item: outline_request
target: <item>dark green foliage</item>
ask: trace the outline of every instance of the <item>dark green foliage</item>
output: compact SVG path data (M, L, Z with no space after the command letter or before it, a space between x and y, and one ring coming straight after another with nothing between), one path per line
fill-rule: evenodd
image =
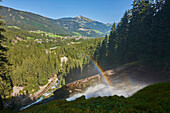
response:
M103 69L108 65L107 62L108 64L107 59L107 52L108 54L107 49L107 45L108 38L107 34L101 44L101 46L97 46L101 48L99 49L98 50L98 55L97 62L101 67L102 65Z
M114 23L111 30L109 37L108 48L108 58L110 63L108 64L111 65L116 61L115 58L114 53L115 55L115 45L112 43L115 43L115 38L114 40L115 36L115 23Z
M11 74L11 77L14 85L17 86L25 86L25 88L24 89L31 93L32 93L33 88L36 92L39 88L39 86L44 85L47 83L49 78L53 76L56 72L56 68L60 67L59 66L58 56L57 58L55 54L47 54L45 49L43 45L41 45L34 43L30 41L29 43L25 44L24 43L18 44L11 48L9 51L8 55L10 59L10 61L13 65L13 70Z
M139 91L131 97L127 98L115 96L105 97L99 97L93 98L95 97L86 100L84 96L83 96L79 98L74 101L68 102L65 100L60 100L52 101L48 103L41 105L36 105L21 112L23 113L27 113L27 112L31 113L38 112L93 112L91 113L97 112L101 112L105 113L112 112L167 112L165 113L169 112L169 108L170 88L170 82L166 82L168 83L160 83L153 85L147 87Z
M56 68L59 68L60 60L59 53L56 54L52 53L47 54L45 51L51 47L55 47L57 43L57 45L61 45L61 39L55 39L56 43L50 41L47 43L46 39L51 40L50 38L44 35L42 37L41 34L34 33L28 32L29 31L13 28L8 28L3 34L7 37L9 37L8 42L3 44L8 45L9 45L9 49L8 53L9 61L12 65L12 67L9 76L14 86L24 86L24 91L19 92L26 94L23 92L29 93L33 93L39 90L39 86L45 85L50 77L53 77L56 72ZM36 43L33 39L27 41L27 37L32 37L36 39L40 39L44 42L41 44ZM6 91L10 96L11 91ZM6 83L10 83L9 81ZM20 40L16 39L19 38ZM16 43L13 42L15 41Z
M23 92L32 93L33 93L39 90L39 86L45 85L48 81L49 78L54 76L55 73L59 72L55 69L61 69L61 65L60 67L61 61L60 57L66 56L69 60L65 63L63 63L62 70L62 75L58 78L60 78L60 86L65 85L65 81L67 83L72 81L86 77L87 75L85 76L81 74L86 67L91 68L89 67L90 63L88 57L92 57L96 48L96 44L102 40L104 39L99 39L77 40L72 39L64 40L64 41L59 38L54 39L49 37L45 35L42 36L41 34L35 33L20 29L12 28L8 28L7 27L6 32L2 33L7 37L9 37L8 41L10 42L4 44L9 45L9 47L8 56L10 60L9 60L12 65L12 72L11 70L10 74L11 82L12 80L14 86L23 86L24 90L19 93L25 93ZM35 39L41 39L43 43L41 44L36 43ZM51 47L57 47L56 49L50 50ZM27 39L27 37L31 37L34 39ZM50 40L54 40L52 41L46 41L47 39ZM73 72L78 72L74 75ZM20 37L20 40L16 39ZM48 49L48 54L46 53L47 51ZM90 70L87 72L90 73ZM15 41L16 43L13 42Z
M3 101L1 96L3 96L3 98L7 98L5 97L10 95L12 85L10 76L8 75L9 71L9 65L6 53L8 49L5 45L4 47L4 41L6 41L6 38L3 34L2 36L2 32L4 32L5 31L3 27L1 27L5 24L4 23L3 21L0 21L0 110L2 110L4 108ZM1 5L0 7L1 9ZM0 1L1 3L1 0Z
M1 33L5 31L3 27L4 23L3 21L0 21L0 97L1 95L4 99L5 97L10 95L12 83L11 84L11 79L9 75L9 71L10 65L7 58L7 50L8 50L7 46L4 45L4 42L7 40L6 37Z
M100 42L104 39L100 38L102 39L91 39L83 41L82 41L78 44L74 44L61 47L56 50L60 52L60 55L66 56L68 59L67 63L64 64L63 69L63 74L67 76L63 77L66 79L66 83L72 82L72 81L84 78L91 75L93 73L94 69L94 63L92 66L92 62L91 59L93 56L96 49L97 43L102 43Z
M160 69L165 70L163 71L168 71L170 67L170 45L170 37L169 33L170 25L169 18L170 20L169 9L170 5L168 0L164 0L156 2L150 1L142 1L134 0L133 4L133 8L130 10L125 12L125 13L119 24L118 24L116 28L114 23L109 37L109 41L106 45L107 49L105 52L98 52L99 54L94 56L100 56L104 53L106 57L102 58L98 57L96 60L101 62L105 62L104 58L105 59L109 59L107 60L109 61L111 66L123 64L134 61L140 60L142 64L151 67L161 67ZM101 50L101 48L99 48L96 52ZM105 65L103 68L106 67ZM100 60L102 59L103 61Z

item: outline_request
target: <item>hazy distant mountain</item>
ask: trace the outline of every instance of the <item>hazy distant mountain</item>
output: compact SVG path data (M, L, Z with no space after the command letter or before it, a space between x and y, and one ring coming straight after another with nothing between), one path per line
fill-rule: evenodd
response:
M105 25L113 25L113 23L108 23Z
M8 26L15 26L19 27L23 29L30 30L39 30L48 32L64 34L68 34L80 36L97 37L103 36L109 32L111 28L111 25L102 23L97 21L92 20L88 18L82 16L78 16L74 18L68 17L70 18L52 19L48 18L40 15L29 12L21 11L10 8L4 7L2 7L0 11L0 14L5 18L3 18Z

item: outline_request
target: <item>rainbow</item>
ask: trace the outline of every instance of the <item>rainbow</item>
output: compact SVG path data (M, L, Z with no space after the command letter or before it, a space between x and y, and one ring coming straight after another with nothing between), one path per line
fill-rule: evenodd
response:
M105 82L108 86L111 86L111 83L108 78L104 73L103 69L99 66L95 60L91 58L87 55L83 53L94 65L99 72L100 74L103 78Z
M98 65L96 61L83 52L82 50L78 49L79 51L80 52L88 58L91 62L92 63L93 63L96 68L99 72L100 74L103 78L105 82L108 86L111 86L111 83L108 78L104 73L103 69ZM77 49L77 48L76 47L76 49Z

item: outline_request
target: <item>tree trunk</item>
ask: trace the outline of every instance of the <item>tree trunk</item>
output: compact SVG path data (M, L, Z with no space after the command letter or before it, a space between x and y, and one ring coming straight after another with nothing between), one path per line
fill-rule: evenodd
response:
M4 108L3 103L3 101L0 94L0 110L3 110Z

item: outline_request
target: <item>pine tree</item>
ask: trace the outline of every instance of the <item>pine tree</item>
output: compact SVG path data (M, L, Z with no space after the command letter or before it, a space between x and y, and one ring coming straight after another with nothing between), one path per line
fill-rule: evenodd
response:
M153 19L154 23L154 26L153 24L154 29L152 33L153 35L154 33L153 38L153 42L155 42L151 45L153 45L153 48L152 48L154 52L153 53L154 56L156 56L156 61L159 61L159 65L161 64L164 69L165 70L169 70L170 64L170 37L169 39L170 35L170 20L169 22L170 16L170 12L169 14L170 6L170 1L168 0L164 1L166 2L160 1L156 3L156 8L157 12L156 10L157 15L153 17L155 18ZM158 10L159 8L159 12Z
M128 24L129 18L128 11L126 11L122 19L121 20L121 21L118 26L116 32L117 30L117 34L116 37L120 37L118 39L118 46L117 50L118 52L118 56L117 57L121 64L126 62L126 55L127 43L126 39L127 41L128 31Z
M8 67L9 63L8 62L6 53L8 49L7 48L7 47L3 45L3 42L7 40L6 39L3 34L1 33L5 31L4 28L1 27L5 24L4 23L3 21L0 21L0 104L1 104L0 106L0 110L3 109L3 104L1 96L5 98L6 96L10 95L11 87L11 80L9 75L8 74L8 69L9 65Z
M104 41L103 39L102 44L99 52L99 56L98 63L101 65L99 66L103 66L103 68L107 66L106 62L107 64L107 57L106 59L107 53L107 36L106 34Z
M110 36L109 34L109 38L108 49L107 47L108 51L108 58L109 62L108 60L110 66L111 65L113 64L115 60L115 55L114 57L115 53L115 37L116 39L115 30L116 28L115 23L114 23L111 29Z

